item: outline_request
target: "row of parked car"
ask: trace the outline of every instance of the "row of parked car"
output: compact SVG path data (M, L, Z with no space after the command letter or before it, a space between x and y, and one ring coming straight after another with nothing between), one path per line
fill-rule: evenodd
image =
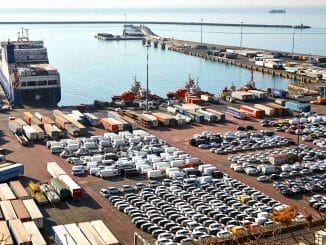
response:
M260 132L256 131L243 131L220 133L216 133L205 131L200 134L196 134L191 137L189 141L190 145L198 147L204 149L208 149L212 152L218 154L222 154L235 153L243 151L247 151L268 148L285 146L290 145L295 143L293 141L277 135L273 132L264 130Z
M326 196L324 195L315 195L311 197L309 201L309 205L311 206L320 212L326 212Z
M174 178L185 175L185 171L181 171L179 167L186 167L187 165L200 164L199 158L194 158L182 151L177 150L175 147L171 147L163 141L151 134L143 130L134 130L133 133L126 131L115 133L106 133L102 136L92 136L89 138L78 138L74 140L68 139L58 141L52 141L47 143L48 147L52 150L58 147L64 150L60 155L65 158L67 155L62 153L69 151L69 157L65 160L72 164L72 174L77 175L90 174L104 178L117 176L130 177L142 174L147 175L148 178L155 178L167 176ZM84 150L82 154L78 150L88 148L87 154ZM210 173L217 168L212 167Z
M228 157L228 159L231 163L230 168L237 172L243 172L249 175L259 175L257 174L270 175L274 180L276 179L287 178L312 174L317 172L321 173L326 171L326 152L321 150L312 148L306 145L300 145L297 147L289 147L281 149L268 150L256 153L242 154ZM298 156L301 162L290 163L291 158L276 165L272 158L270 157L274 155L287 155ZM256 179L263 182L271 180L265 176L266 177L260 176Z
M138 193L130 193L122 195L112 195L108 198L112 205L129 216L134 224L139 228L148 233L152 234L157 240L156 244L178 244L184 241L191 241L202 240L208 237L216 237L221 239L231 239L233 236L246 235L248 231L253 232L258 231L259 228L274 228L278 224L270 218L270 212L283 210L287 206L246 185L239 181L224 175L222 179L209 178L204 182L199 180L196 176L190 176L186 178L179 177L177 180L165 179L156 186L142 188ZM303 220L303 215L298 215L295 220L299 222Z
M320 175L308 176L304 176L299 178L293 179L288 179L281 181L275 181L273 184L274 188L279 191L283 195L288 197L292 197L308 193L324 192L326 189L326 174L322 174Z

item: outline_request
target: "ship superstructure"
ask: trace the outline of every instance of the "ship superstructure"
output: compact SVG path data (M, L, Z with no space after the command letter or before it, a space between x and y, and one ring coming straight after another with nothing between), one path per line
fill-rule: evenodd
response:
M31 105L39 106L40 105L55 105L60 101L61 97L60 74L56 68L49 64L47 49L42 40L32 41L28 39L28 29L22 29L22 30L18 35L17 41L11 41L1 42L1 59L0 82L8 99L14 106Z

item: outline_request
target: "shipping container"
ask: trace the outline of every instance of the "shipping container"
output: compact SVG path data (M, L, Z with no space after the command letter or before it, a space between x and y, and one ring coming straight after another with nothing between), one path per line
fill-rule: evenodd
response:
M61 199L62 200L66 200L70 198L71 196L70 192L64 184L57 178L52 178L51 180L51 184L52 186L59 195Z
M27 245L32 244L30 235L23 225L22 221L18 219L8 220L8 225L12 235L13 235L13 239L14 239L16 244L23 245Z
M74 125L69 122L69 123L64 125L64 128L70 135L75 136L75 137L80 135L80 129Z
M109 229L103 222L102 220L97 220L95 221L91 221L91 224L93 227L97 232L105 243L107 245L118 245L120 244L118 240Z
M35 118L36 118L43 122L43 121L42 118L43 120L43 115L40 113L39 112L35 112L34 114Z
M42 126L43 124L38 118L34 117L32 117L30 121L30 125L35 125Z
M47 244L45 240L34 221L30 221L28 222L24 222L23 225L25 229L31 237L32 244L35 245L45 245Z
M275 103L267 103L263 105L270 107L274 109L275 115L280 116L285 116L289 114L289 109Z
M20 163L15 163L8 166L0 168L0 182L2 182L16 177L23 174L24 172L24 165Z
M72 110L71 113L77 117L77 121L82 122L83 122L85 118L84 114L79 111L80 110Z
M80 135L82 136L87 135L87 128L79 122L74 118L72 118L74 117L70 114L64 116L69 122L77 128L78 128L79 132L79 136Z
M71 124L67 119L62 116L55 116L55 122L56 126L57 126L61 129L65 129L65 125L67 124Z
M69 234L68 232L63 225L57 225L59 226L54 226L52 227L54 239L55 239L55 244L58 245L77 245L73 239Z
M23 203L28 212L30 216L32 221L34 221L38 228L42 229L43 227L44 219L42 214L37 205L33 199L25 199L27 200L23 200Z
M201 106L195 104L185 103L184 105L183 103L181 107L186 110L192 113L195 113L197 110L202 109L206 109Z
M18 180L14 181L10 181L9 184L10 187L12 191L13 191L17 198L22 199L26 199L30 197L30 196L26 190L20 182L21 181Z
M142 113L144 114L138 114L138 119L141 125L147 128L154 128L158 127L158 120L155 116L148 114Z
M27 209L25 207L22 201L22 200L17 199L15 200L11 200L12 207L14 208L17 218L21 220L23 222L32 220L29 214Z
M256 118L263 118L265 114L264 111L250 106L241 105L240 107L240 111L244 111L246 113L250 116Z
M102 239L93 227L90 222L81 222L83 223L79 223L78 225L80 229L90 242L91 244L95 245L105 245L104 241Z
M263 110L265 113L265 115L270 116L274 116L275 114L275 110L273 108L266 106L262 104L254 104L254 107L258 109Z
M11 120L9 120L8 125L9 128L12 132L13 133L21 134L23 131L23 125L22 125L15 119Z
M198 110L195 112L203 116L204 116L205 121L210 122L216 122L217 120L217 116L213 113L206 110L198 109L200 110Z
M175 126L176 124L175 118L173 116L166 113L158 112L154 113L151 114L156 117L160 124L162 124L164 126Z
M53 115L56 119L56 117L65 115L65 113L59 110L53 110Z
M286 101L285 104L285 108L287 108L293 111L302 112L308 112L312 109L311 108L310 104L306 104L295 102L290 101Z
M12 206L11 202L8 200L6 201L0 201L0 205L2 212L3 215L5 220L8 221L8 220L17 219L17 216L13 207Z
M269 159L268 159L271 164L276 165L281 165L287 163L288 163L289 157L289 155L287 154L271 154L273 155L269 156Z
M275 103L280 105L283 106L284 106L286 100L285 99L277 98L276 100L275 98Z
M240 110L233 107L227 107L226 109L226 113L228 113L232 115L232 116L237 118L240 119L244 119L248 116L247 115L245 112L241 111Z
M7 224L6 221L0 221L0 229L1 233L0 238L0 244L3 245L13 245L14 243Z
M80 199L82 196L82 189L70 176L66 175L61 175L57 177L66 185L70 192L73 199Z
M100 125L100 121L99 118L94 115L90 113L84 113L84 115L86 119L91 126L95 126L95 127Z
M31 122L31 119L35 117L30 113L31 112L26 111L24 112L23 113L23 117L22 117L24 121L28 124L32 123Z
M69 234L78 245L80 244L85 245L91 245L85 236L75 223L71 223L73 224L68 224L64 225L65 228Z
M55 162L48 162L47 165L47 170L50 175L54 178L58 178L61 175L66 175L66 172Z
M248 90L248 92L254 94L258 99L263 100L268 98L269 96L268 92L267 91L255 90Z

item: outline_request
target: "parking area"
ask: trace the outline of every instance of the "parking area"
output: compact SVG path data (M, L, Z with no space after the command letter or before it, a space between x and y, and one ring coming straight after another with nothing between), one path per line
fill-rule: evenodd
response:
M143 235L148 240L153 242L153 237L137 228L132 224L128 214L123 214L104 198L99 194L101 188L116 187L120 188L124 184L133 186L137 183L143 183L148 184L147 178L141 177L134 177L130 178L120 177L116 177L108 179L102 179L95 176L88 175L86 176L72 176L81 185L84 190L84 197L79 202L66 202L54 207L47 206L42 209L47 218L46 223L46 228L53 224L60 224L85 221L97 218L103 219L116 236L118 237L122 244L133 244L133 232L136 231ZM227 155L221 155L210 153L209 151L194 147L189 145L189 140L192 135L203 131L222 132L230 131L234 132L239 125L252 125L258 130L264 129L257 120L251 119L245 122L226 115L227 120L224 124L196 125L191 125L184 128L161 128L157 130L148 130L154 135L193 157L200 159L204 162L209 164L226 173L231 177L242 181L244 184L254 188L270 198L286 204L293 204L293 200L288 198L271 188L271 184L258 182L255 177L248 176L235 172L231 170ZM3 135L2 140L2 147L8 150L7 160L25 163L25 177L22 179L25 185L30 181L43 181L48 182L50 177L46 170L46 162L55 161L71 176L72 165L58 156L51 154L45 145L37 144L27 148L20 146L8 128L8 115L2 115L0 121L0 126ZM296 199L295 203L303 213L305 207L315 213L306 200ZM100 135L105 133L103 129L94 128L90 128L89 132L93 135ZM292 135L284 132L277 132L278 135L296 141L296 135ZM43 114L48 115L52 114L48 110L44 110ZM50 229L45 229L46 234L50 236ZM312 142L307 142L307 145L313 146ZM17 115L21 115L21 111L16 111Z

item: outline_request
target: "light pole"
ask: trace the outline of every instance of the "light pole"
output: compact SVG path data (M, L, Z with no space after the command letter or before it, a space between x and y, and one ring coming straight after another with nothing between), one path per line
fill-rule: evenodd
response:
M126 21L127 15L128 14L124 13L124 31L123 32L125 37L126 33Z
M203 18L201 20L201 47L203 43L202 42L202 30Z
M145 45L147 53L146 58L147 63L146 68L146 113L148 113L149 112L148 107L148 99L149 83L149 63L148 65L149 61L148 63L149 59L148 50L150 45L148 44Z
M242 48L242 42L243 28L243 23L245 22L241 22L240 36L240 51Z
M293 59L294 52L295 38L295 29L293 26L292 40L292 61Z

